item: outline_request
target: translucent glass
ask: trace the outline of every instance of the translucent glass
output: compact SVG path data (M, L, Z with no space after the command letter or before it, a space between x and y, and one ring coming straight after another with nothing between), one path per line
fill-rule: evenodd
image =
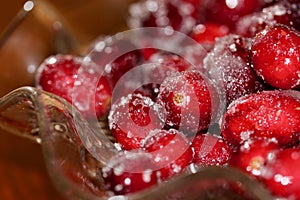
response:
M183 174L168 181L137 193L124 196L110 196L104 188L103 181L99 172L109 158L116 154L116 149L113 143L109 140L110 136L106 121L87 121L67 102L61 98L33 87L22 87L12 91L0 99L0 128L10 133L27 138L41 144L43 151L46 166L53 183L62 194L68 199L111 199L146 200L195 199L244 199L245 193L247 198L263 200L274 199L262 185L245 174L235 169L226 167L212 167L189 170ZM74 39L86 40L91 37L75 31L80 29L71 19L65 18L73 29L72 35L62 22L59 14L45 1L27 1L20 13L1 36L0 43L0 57L1 71L9 73L8 78L0 77L0 83L6 87L0 88L1 95L21 85L32 83L34 73L39 64L47 55L59 52L73 52L78 42ZM123 34L124 39L135 39L145 32L140 30L134 34L130 31ZM175 51L179 48L169 49L165 46L166 41L160 40L154 42L158 48ZM87 56L90 60L95 61L101 52L95 49ZM161 36L161 32L152 32L147 29L147 33L155 33L148 35L152 43L157 34ZM124 47L124 52L132 50ZM138 48L148 47L147 44ZM120 35L114 36L117 40ZM73 37L74 31L77 37ZM109 56L104 55L108 60ZM146 38L142 38L148 43ZM22 43L17 42L22 39ZM34 43L40 45L30 45Z

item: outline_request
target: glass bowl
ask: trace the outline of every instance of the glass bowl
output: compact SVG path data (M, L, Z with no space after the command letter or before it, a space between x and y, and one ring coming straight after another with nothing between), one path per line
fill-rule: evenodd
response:
M20 87L0 99L0 127L7 131L29 139L41 144L42 146L46 166L53 183L60 192L68 199L137 199L144 200L149 199L153 200L158 199L260 199L262 200L273 199L269 192L258 182L236 169L227 167L209 167L192 170L161 184L137 193L123 196L110 196L104 187L99 171L106 163L107 158L115 154L113 143L107 140L106 134L108 134L106 122L102 121L98 123L86 121L70 104L63 99L55 95L43 91L33 87ZM96 151L98 154L98 158L93 157ZM233 185L234 190L230 189Z
M9 133L15 134L41 144L47 169L54 185L67 199L78 199L99 200L104 199L117 200L146 200L201 199L254 199L263 200L274 199L262 184L237 169L226 167L220 167L190 168L182 174L166 182L140 192L123 196L111 196L109 192L105 190L103 181L100 173L101 169L107 164L107 160L118 153L111 139L106 120L98 121L87 121L75 108L62 98L33 87L28 86L15 89L0 99L0 128ZM22 12L1 36L0 45L0 62L8 65L2 66L15 66L26 71L21 73L22 77L25 73L29 77L22 82L15 84L15 79L10 78L15 75L15 70L9 69L9 77L3 80L5 86L10 79L14 81L12 87L6 89L3 93L24 84L33 82L32 77L39 63L48 55L52 53L77 51L78 43L86 43L92 36L77 31L82 29L76 25L72 24L72 19L76 19L70 12L66 19L71 21L61 24L61 19L45 1L40 1L29 1L25 3ZM42 46L33 46L25 52L14 51L15 43L17 38L27 38L28 43L23 43L21 50L30 46L31 42L36 42L36 38L41 39ZM151 42L144 38L145 45L138 48L148 48L150 44L157 35L162 36L158 31L153 35L147 35ZM174 51L180 49L174 46L170 50L168 46L161 45L167 41L158 40L156 43L158 48ZM35 29L29 29L37 21L39 28ZM94 53L99 54L98 50L91 53L89 58L93 60ZM130 37L137 38L130 32L126 32ZM49 38L56 42L48 44ZM39 31L46 27L44 31L41 36ZM68 28L65 24L71 25L72 31ZM49 24L55 25L53 30ZM54 5L59 3L58 1L54 1ZM18 64L11 64L12 60ZM17 60L11 59L18 56ZM25 37L29 34L33 37ZM59 46L51 46L55 43Z

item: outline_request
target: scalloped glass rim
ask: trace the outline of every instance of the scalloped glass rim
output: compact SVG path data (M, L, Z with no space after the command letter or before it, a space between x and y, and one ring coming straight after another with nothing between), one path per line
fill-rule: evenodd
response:
M269 192L259 183L245 174L235 169L227 167L214 167L202 168L194 173L187 173L179 176L169 181L137 193L124 196L118 196L110 197L104 190L96 194L86 188L83 183L89 182L92 176L82 176L79 182L75 182L67 176L64 167L69 162L73 165L72 151L76 156L80 157L82 149L85 149L76 132L85 130L76 130L71 128L71 135L65 135L66 128L70 128L70 124L74 123L74 118L81 120L75 123L82 123L82 128L87 128L89 124L70 104L63 99L57 96L32 87L20 87L0 99L0 127L11 133L34 140L42 145L45 161L49 174L58 190L68 198L73 199L137 199L151 200L158 199L171 199L173 194L179 195L180 192L188 191L189 195L184 197L184 199L195 199L199 197L197 193L201 193L201 189L195 191L195 185L209 181L213 183L218 180L225 180L237 183L249 194L255 199L273 199ZM75 162L81 166L86 166L79 169L77 173L81 173L81 170L90 170L93 168L79 158L75 158ZM96 166L100 167L104 164L96 162ZM91 173L95 177L100 176L96 173ZM78 144L81 148L76 148ZM67 143L59 143L62 141ZM53 119L54 116L58 118Z

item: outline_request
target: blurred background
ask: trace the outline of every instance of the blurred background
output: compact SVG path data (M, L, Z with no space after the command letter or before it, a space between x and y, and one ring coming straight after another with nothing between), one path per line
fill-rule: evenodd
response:
M34 1L14 0L1 2L2 10L0 16L0 97L21 86L34 85L34 74L36 69L45 58L53 54L61 53L84 54L86 48L93 40L102 35L114 34L118 31L126 29L127 6L134 0L38 0ZM0 131L0 199L10 200L14 199L23 200L42 199L47 200L58 199L63 199L54 188L48 176L44 163L42 152L40 145L1 130Z

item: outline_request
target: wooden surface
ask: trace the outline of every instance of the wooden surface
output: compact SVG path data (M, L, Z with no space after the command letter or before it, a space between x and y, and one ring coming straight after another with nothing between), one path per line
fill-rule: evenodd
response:
M52 200L62 200L64 199L57 191L54 187L47 173L43 158L41 146L25 139L5 133L1 130L0 135L0 199L7 200L31 200L35 199Z

